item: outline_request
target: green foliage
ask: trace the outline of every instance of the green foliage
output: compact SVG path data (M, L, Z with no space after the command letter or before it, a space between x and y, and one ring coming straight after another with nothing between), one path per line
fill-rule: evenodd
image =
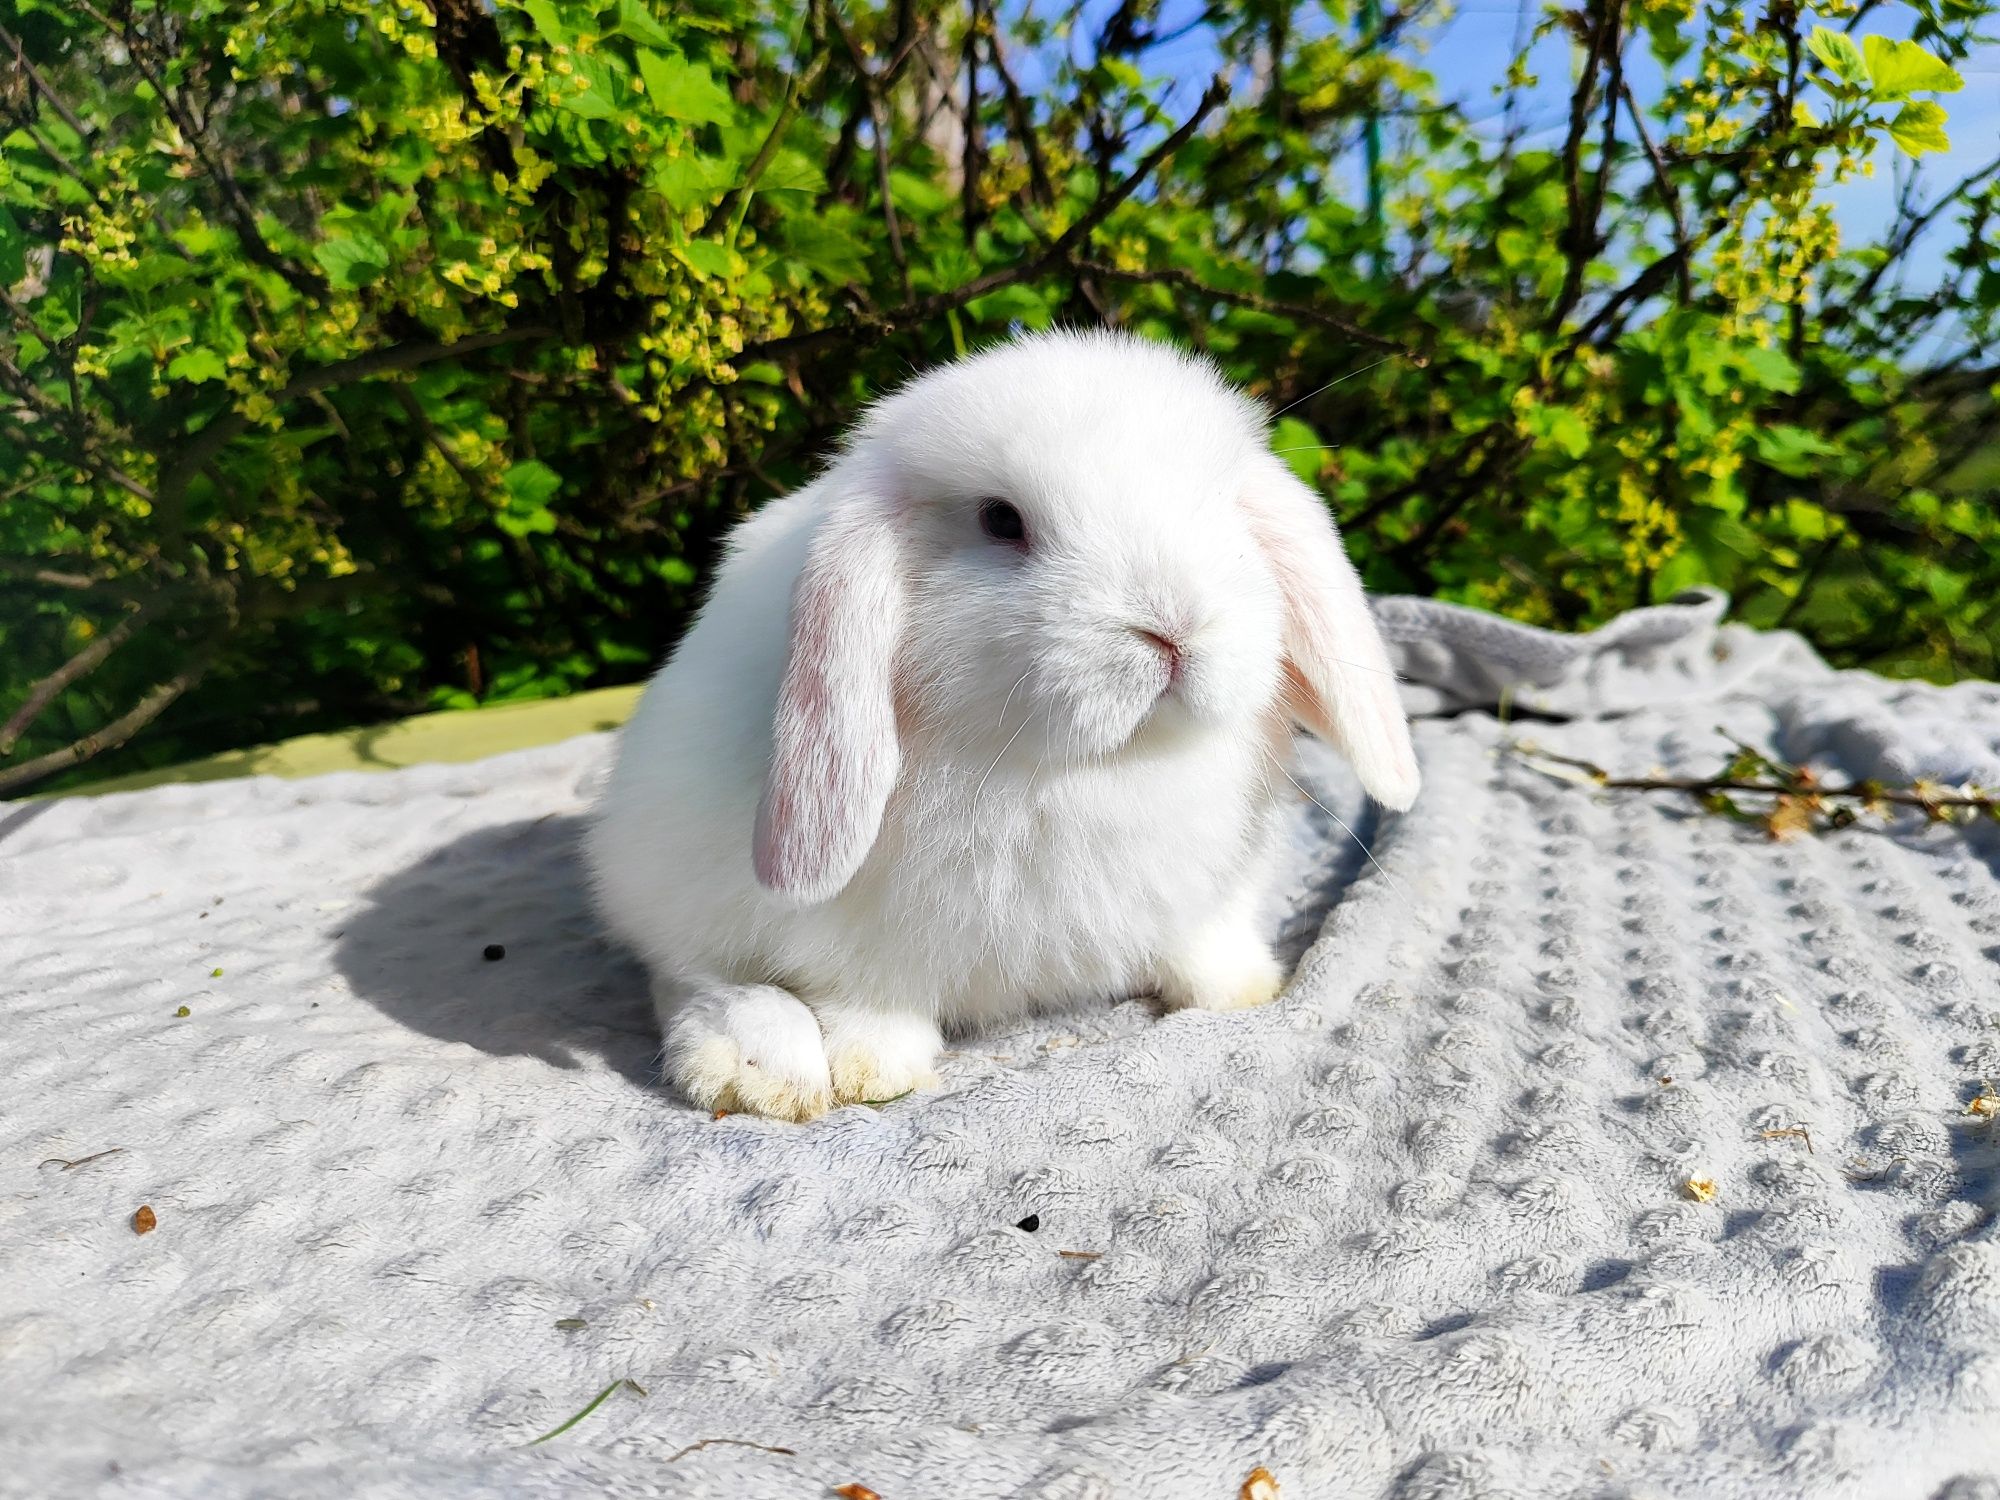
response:
M672 642L732 521L802 478L860 404L916 368L1024 326L1105 321L1196 344L1286 412L1273 443L1330 501L1373 586L1425 591L1571 627L1704 581L1729 589L1752 621L1801 627L1836 660L1944 675L1995 672L2000 545L1995 466L1996 172L1931 187L1908 163L1947 148L1945 104L1992 0L1917 8L1593 0L1541 20L1574 43L1573 109L1554 136L1524 133L1525 55L1511 70L1500 116L1443 98L1423 68L1421 6L1364 35L1344 6L1216 4L1203 21L1231 96L1173 103L1155 10L1137 4L1099 18L913 4L875 11L772 0L12 0L0 52L19 61L0 90L0 716L0 791L145 730L124 765L395 713L557 694L636 676ZM1888 162L1904 185L1897 220L1875 244L1843 244L1829 189ZM1667 75L1651 104L1627 83L1646 51ZM1353 180L1362 135L1383 143L1373 184ZM1913 254L1940 245L1943 279L1910 276Z

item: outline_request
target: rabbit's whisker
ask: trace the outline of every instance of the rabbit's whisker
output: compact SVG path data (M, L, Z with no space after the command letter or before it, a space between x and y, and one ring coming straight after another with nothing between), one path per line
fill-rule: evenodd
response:
M986 770L974 792L972 800L976 807L987 782L1007 752L1027 728L1033 717L1032 707L1024 716L1022 723L1004 745Z
M1354 669L1386 676L1400 680L1400 674L1392 669L1378 668L1333 657L1326 657L1328 661Z
M1272 414L1273 418L1279 417L1339 384L1367 373L1400 356L1389 355L1370 364L1340 376L1290 403Z
M996 732L1004 725L1004 721L1013 699L1019 688L1026 678L1033 670L1032 663L1020 676L1012 687L1003 704L1001 712L996 721L995 728Z
M1409 899L1398 882L1376 858L1368 846L1349 825L1317 798L1280 763L1273 759L1272 763L1301 794L1344 832L1362 851L1368 861L1403 901Z

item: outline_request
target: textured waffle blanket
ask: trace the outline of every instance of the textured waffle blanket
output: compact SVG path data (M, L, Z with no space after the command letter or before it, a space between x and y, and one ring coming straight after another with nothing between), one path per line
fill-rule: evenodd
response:
M1711 769L1727 752L1714 727L1841 774L2000 781L2000 688L1916 686L1827 670L1795 641L1720 626L1720 601L1696 598L1563 639L1408 600L1381 603L1417 708L1427 791L1409 815L1373 818L1335 764L1307 749L1303 780L1373 848L1375 867L1320 809L1302 802L1272 928L1300 968L1287 998L1250 1015L1157 1014L1136 1001L959 1040L940 1091L795 1126L694 1112L655 1085L642 977L594 929L574 848L609 743L600 736L460 767L196 785L0 809L0 1493L144 1497L824 1496L1218 1497L1333 1496L1991 1497L2000 1493L2000 1136L1967 1105L2000 1070L2000 827L1873 826L1781 843L1667 797L1610 797L1542 775L1503 751L1518 734L1623 771Z

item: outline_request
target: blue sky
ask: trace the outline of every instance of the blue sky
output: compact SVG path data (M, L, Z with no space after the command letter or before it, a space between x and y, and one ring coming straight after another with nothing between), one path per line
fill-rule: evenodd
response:
M1449 21L1429 32L1432 45L1425 62L1445 94L1471 104L1475 115L1498 109L1493 92L1521 38L1530 34L1541 5L1510 0L1467 0ZM1967 85L1962 92L1941 99L1949 114L1950 153L1923 158L1923 181L1934 192L1987 161L2000 147L2000 45L1987 45L1958 65ZM1885 141L1877 156L1877 175L1829 189L1847 244L1861 244L1877 235L1892 218L1897 186L1890 163L1903 158ZM1560 144L1566 120L1571 76L1570 46L1564 38L1550 35L1537 45L1531 59L1539 82L1525 100L1524 121L1547 144ZM1177 81L1169 108L1177 113L1189 106L1215 65L1215 53L1204 35L1197 33L1154 51L1148 70L1169 72ZM1911 282L1922 283L1936 276L1953 230L1948 222L1935 227L1911 262ZM1641 100L1657 89L1660 74L1642 45L1633 45L1626 61ZM1872 14L1865 29L1906 37L1914 15L1908 6L1887 5ZM1159 28L1165 32L1200 13L1199 0L1168 0ZM1116 0L1090 0L1090 17L1110 11Z

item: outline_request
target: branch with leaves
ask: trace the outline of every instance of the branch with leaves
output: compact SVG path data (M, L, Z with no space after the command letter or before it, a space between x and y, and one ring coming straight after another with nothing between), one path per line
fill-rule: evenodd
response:
M1808 767L1789 763L1719 731L1735 749L1723 768L1706 777L1619 776L1588 760L1559 754L1527 741L1515 741L1509 749L1526 764L1552 777L1608 791L1660 793L1689 798L1705 811L1758 827L1773 839L1849 828L1865 817L1888 818L1898 809L1918 812L1933 823L1962 823L1982 818L2000 823L2000 792L1973 785L1956 786L1920 779L1904 787L1873 778L1830 783Z

